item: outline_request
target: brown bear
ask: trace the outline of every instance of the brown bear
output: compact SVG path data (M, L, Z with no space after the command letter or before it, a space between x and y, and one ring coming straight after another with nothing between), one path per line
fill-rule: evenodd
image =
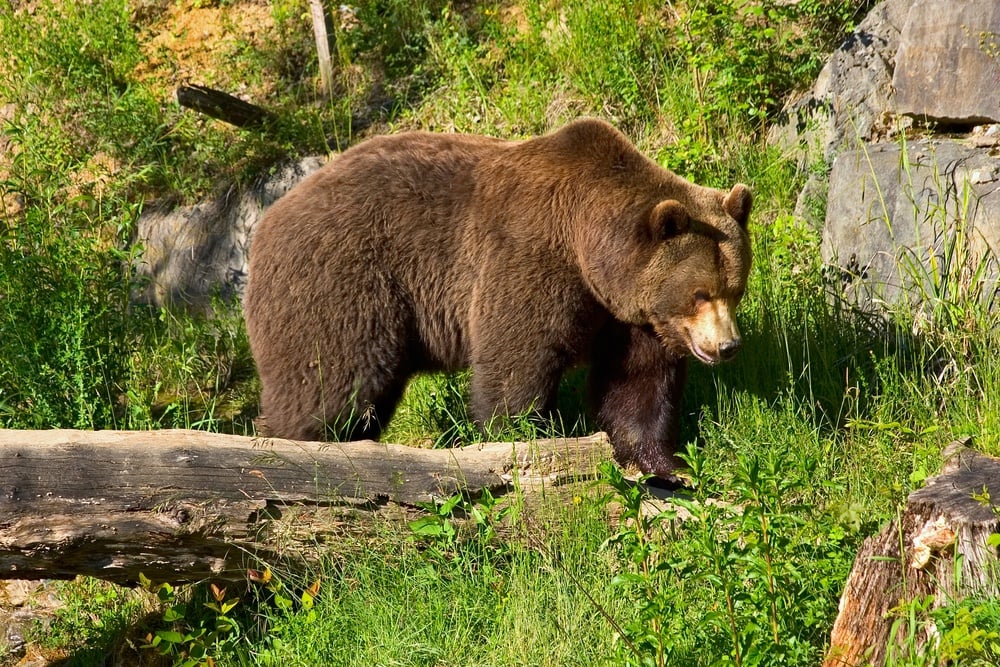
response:
M747 225L752 195L741 183L726 192L696 185L646 159L623 135L602 120L582 119L541 137L518 141L466 135L413 132L372 138L344 152L273 205L258 225L252 240L244 309L250 341L262 382L262 410L272 435L294 439L325 439L330 427L339 437L378 439L413 373L471 367L471 409L480 424L498 415L553 408L561 376L568 367L587 361L598 425L609 433L617 461L666 478L679 466L674 450L688 354L710 365L732 357L742 344L733 313L745 290L751 259Z

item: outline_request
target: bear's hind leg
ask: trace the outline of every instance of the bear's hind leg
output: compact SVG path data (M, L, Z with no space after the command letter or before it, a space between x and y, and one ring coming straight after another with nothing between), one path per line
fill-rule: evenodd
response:
M392 416L405 388L408 378L403 355L384 354L367 358L363 354L339 355L340 349L328 348L308 355L299 354L297 363L273 368L269 366L261 368L262 387L261 404L267 432L273 436L299 440L320 441L377 440Z
M406 379L402 381L392 381L376 386L366 387L364 391L355 392L346 409L342 408L343 401L332 402L327 409L332 410L340 408L341 412L335 419L326 421L328 439L340 441L371 440L378 440L391 419L405 389Z
M262 369L262 389L260 402L261 418L258 422L258 435L270 436L302 441L319 441L324 439L324 428L322 422L314 418L306 411L302 410L301 405L308 398L294 381L283 382L281 378L265 377Z

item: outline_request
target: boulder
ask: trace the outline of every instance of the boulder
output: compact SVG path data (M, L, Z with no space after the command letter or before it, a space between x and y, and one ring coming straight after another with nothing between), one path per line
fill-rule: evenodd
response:
M799 197L795 215L822 230L822 258L838 281L834 288L852 304L872 313L906 304L915 313L946 307L958 298L973 296L1000 308L997 285L1000 240L1000 125L971 125L1000 121L1000 3L990 0L947 3L942 0L886 0L877 5L830 58L812 89L786 106L787 119L770 130L769 137L812 172ZM914 121L929 126L920 130L923 141L912 141ZM949 136L933 135L935 124L953 132ZM829 177L817 165L830 166Z
M823 262L835 269L843 295L850 303L868 312L901 306L934 308L970 296L1000 306L997 278L997 258L1000 253L1000 159L989 149L947 140L926 140L904 146L897 144L876 144L843 153L836 158L830 176L828 204L821 248Z
M323 165L325 157L307 157L277 170L272 174L260 178L248 188L230 187L220 195L195 205L176 207L167 203L153 204L144 210L138 221L134 242L142 249L135 266L140 285L133 294L133 301L162 307L169 306L202 313L211 312L214 298L226 302L242 297L246 279L250 237L254 228L268 207L300 181Z
M894 68L894 57L900 42L900 34L913 0L887 0L874 7L852 33L830 57L811 90L792 99L785 107L782 122L775 124L769 131L769 141L780 146L796 157L803 169L818 161L830 162L843 148L856 146L860 141L871 141L887 135L895 128L891 118L894 103L891 84Z
M966 0L959 2L944 0L917 0L910 10L901 36L892 83L895 90L896 112L945 125L969 125L1000 122L1000 4L993 0Z

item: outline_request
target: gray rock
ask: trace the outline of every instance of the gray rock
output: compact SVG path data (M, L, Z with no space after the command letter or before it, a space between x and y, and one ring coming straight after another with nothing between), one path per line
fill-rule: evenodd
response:
M323 157L307 157L277 171L274 175L261 178L245 191L232 187L219 196L195 205L176 208L165 204L149 206L140 216L135 237L135 244L141 247L141 253L135 267L141 284L132 297L135 302L161 306L179 307L195 312L209 312L215 298L225 301L241 298L245 285L250 237L255 226L269 206L295 185L326 163Z
M978 123L1000 122L1000 4L994 0L917 0L910 11L902 33L892 82L895 89L897 112L938 123L970 125Z
M905 303L915 309L934 307L972 296L998 306L997 258L1000 253L1000 159L987 150L949 141L927 140L903 148L896 144L872 145L841 154L833 165L821 252L824 263L836 269L845 299L864 310L876 312Z
M886 0L875 7L831 56L811 90L787 103L784 114L787 119L769 129L769 141L780 146L798 159L803 168L818 161L830 162L836 154L845 148L886 136L896 129L891 117L894 104L891 85L894 67L894 56L899 45L901 31L913 0Z
M997 305L997 255L1000 251L1000 165L996 156L1000 133L996 125L976 128L965 143L942 139L907 145L879 143L904 134L914 121L901 113L933 117L945 122L971 123L995 118L1000 109L1000 4L993 0L972 0L947 4L942 0L886 0L875 7L831 58L811 91L786 106L788 121L772 129L768 137L814 172L799 197L795 215L823 230L822 255L839 279L848 301L870 312L905 303L919 313L965 296L977 296ZM829 164L836 158L828 178L814 167Z
M57 610L65 606L64 602L58 598L48 581L9 580L0 582L0 655L5 651L8 658L24 656L28 645L26 637L30 634L36 636L44 633L54 617ZM35 664L38 658L26 659L17 665ZM36 664L50 664L42 662Z

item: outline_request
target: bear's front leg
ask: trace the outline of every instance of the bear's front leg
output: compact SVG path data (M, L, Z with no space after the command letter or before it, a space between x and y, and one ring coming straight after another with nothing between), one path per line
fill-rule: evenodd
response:
M489 426L494 418L529 414L549 418L556 407L559 383L564 370L589 347L592 336L587 327L597 316L597 306L591 297L582 293L572 274L566 275L561 266L553 263L545 249L510 245L495 249L484 267L473 292L469 337L472 374L470 399L473 416L480 426L492 430ZM539 276L545 276L544 287L539 287Z
M591 390L599 426L609 434L617 462L622 465L636 465L643 473L655 475L669 482L677 482L675 472L685 464L676 456L676 447L679 436L679 415L686 376L686 358L671 356L652 332L638 327L613 322L606 325L596 342L591 367Z

